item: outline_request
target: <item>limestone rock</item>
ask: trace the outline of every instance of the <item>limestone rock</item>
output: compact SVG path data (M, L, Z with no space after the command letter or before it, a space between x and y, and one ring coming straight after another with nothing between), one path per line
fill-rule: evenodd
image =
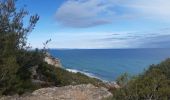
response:
M56 67L62 67L60 60L51 56L49 53L47 53L44 59L44 61L51 65L55 66Z
M34 91L31 95L23 97L17 97L19 96L11 97L4 97L0 99L1 100L101 100L109 98L113 97L112 96L112 95L106 88L100 87L100 88L90 84L84 84L80 85L72 86L73 85L62 87L56 87L44 88Z
M105 82L106 87L110 89L117 89L121 87L115 82Z

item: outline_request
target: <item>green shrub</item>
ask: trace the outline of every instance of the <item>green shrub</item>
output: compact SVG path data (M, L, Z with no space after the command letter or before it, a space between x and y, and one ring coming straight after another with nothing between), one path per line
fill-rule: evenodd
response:
M37 73L38 72L41 81L49 82L53 82L55 86L61 86L73 84L90 83L96 84L97 85L100 81L96 79L90 78L82 74L78 73L77 74L69 72L65 70L60 68L56 68L53 66L49 65L43 61L44 57L44 51L47 51L45 50L41 50L35 49L37 50L32 51L28 45L27 47L27 37L30 32L34 29L35 25L39 19L39 15L30 16L29 22L28 26L24 24L24 17L29 14L28 13L25 9L17 9L15 5L16 1L17 0L0 0L0 95L3 94L7 95L10 94L17 94L15 93L21 94L25 92L33 91L34 90L41 87L42 86L36 85L35 86L32 82L32 72L29 70L38 65ZM43 45L47 46L45 45L51 40L49 40ZM46 49L46 47L43 48Z
M31 76L31 72L29 72L29 68L36 64L35 62L38 61L36 57L39 57L32 54L36 53L32 51L28 51L27 40L27 35L34 29L35 25L39 18L37 15L31 16L29 22L28 26L24 25L24 17L29 14L28 13L25 9L17 9L15 5L16 1L17 0L0 0L0 94L5 94L22 93L28 89L32 88L32 86L30 76Z
M170 100L170 81L169 77L170 65L170 59L168 59L157 65L151 65L149 69L142 74L130 79L131 80L125 81L126 85L122 86L123 87L114 91L113 92L114 95L113 100Z
M83 74L79 73L75 73L69 72L66 70L61 68L57 68L53 66L46 64L48 63L42 62L44 63L40 64L37 70L37 72L41 75L39 76L43 76L43 79L41 80L52 82L54 82L56 86L74 85L81 84L86 84L90 83L96 85L101 85L103 84L102 81L99 80L94 78L91 78Z

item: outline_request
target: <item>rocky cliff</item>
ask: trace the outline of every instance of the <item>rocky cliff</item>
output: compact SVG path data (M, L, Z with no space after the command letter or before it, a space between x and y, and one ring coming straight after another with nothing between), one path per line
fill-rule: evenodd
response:
M17 96L14 96L2 97L0 100L104 100L112 97L112 95L106 88L100 87L100 88L90 84L84 84L80 85L72 86L73 85L62 87L57 87L43 88L35 91L31 94L30 95L20 96L20 97L16 95Z
M48 53L46 53L44 60L46 62L51 65L55 66L56 67L60 67L61 69L62 65L59 59L53 57Z

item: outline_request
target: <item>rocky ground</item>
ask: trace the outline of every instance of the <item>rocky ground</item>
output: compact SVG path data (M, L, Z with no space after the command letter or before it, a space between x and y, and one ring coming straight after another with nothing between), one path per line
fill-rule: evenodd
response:
M0 100L104 100L112 97L112 95L106 88L100 87L101 88L97 87L96 87L90 84L84 84L80 85L72 86L57 87L43 88L35 91L31 94L29 94L22 96L14 95L16 96L10 96L2 97Z

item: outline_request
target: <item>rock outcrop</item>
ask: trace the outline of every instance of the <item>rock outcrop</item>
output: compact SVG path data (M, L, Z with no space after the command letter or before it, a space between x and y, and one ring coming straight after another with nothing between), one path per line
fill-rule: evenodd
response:
M31 94L26 96L18 97L20 96L14 96L2 97L0 100L101 100L105 99L104 100L112 97L112 95L106 88L100 87L100 88L90 84L83 84L81 85L71 86L59 87L43 88L35 91Z
M60 67L61 69L62 65L59 59L53 57L48 53L46 53L46 55L44 59L44 61L51 65L55 66L56 67Z
M109 89L117 89L121 87L117 84L117 83L113 81L114 82L105 82L105 86Z

